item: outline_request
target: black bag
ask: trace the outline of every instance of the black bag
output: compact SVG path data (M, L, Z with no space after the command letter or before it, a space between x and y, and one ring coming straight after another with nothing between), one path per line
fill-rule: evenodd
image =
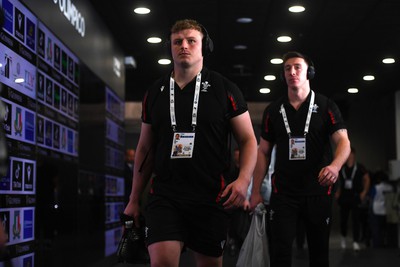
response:
M142 216L140 219L140 227L138 228L135 226L133 217L123 214L121 214L121 221L125 227L124 231L118 246L117 252L118 262L121 263L142 264L146 264L150 262L150 259L147 248L144 241L144 219Z

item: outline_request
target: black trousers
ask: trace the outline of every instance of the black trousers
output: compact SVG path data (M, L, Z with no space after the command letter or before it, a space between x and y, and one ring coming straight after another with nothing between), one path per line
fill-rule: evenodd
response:
M341 204L340 207L340 231L342 236L345 237L347 236L348 224L349 218L351 214L353 242L358 242L360 241L361 225L361 208L356 205L358 204L349 203L345 203L347 204Z
M304 223L309 251L310 267L329 267L329 239L331 223L332 205L332 196L290 196L274 193L272 193L270 201L270 207L268 215L268 221L270 229L270 239L271 267L290 267L292 262L292 247L296 234L298 219L302 220Z

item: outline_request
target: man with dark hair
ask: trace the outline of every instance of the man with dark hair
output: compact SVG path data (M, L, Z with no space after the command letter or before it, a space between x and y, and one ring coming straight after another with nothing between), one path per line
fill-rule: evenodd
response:
M135 223L139 223L139 202L140 196L152 174L150 191L148 195L145 213L146 229L146 238L152 266L179 266L181 252L184 246L190 248L194 253L197 266L222 267L222 256L226 241L229 217L227 209L242 206L246 196L246 192L256 161L257 143L245 101L238 87L230 81L216 72L209 70L203 66L203 57L212 51L213 43L204 27L194 20L182 20L176 22L171 30L169 43L173 60L173 70L150 87L144 98L142 109L142 121L141 132L136 151L132 189L129 202L124 213L135 218ZM240 150L240 171L236 180L228 184L224 175L228 167L229 139L232 131Z
M340 169L345 162L350 152L350 143L341 113L335 103L326 97L311 90L309 81L315 76L315 70L311 60L297 52L289 52L283 58L283 74L287 87L287 94L268 106L265 110L263 116L257 162L253 177L253 187L250 202L252 210L259 203L263 201L259 191L270 162L272 149L276 144L276 152L275 171L272 177L272 193L270 199L270 208L268 216L271 236L271 267L291 266L292 252L292 246L296 233L296 226L299 217L303 220L308 242L310 265L320 267L329 266L329 236L331 220L332 198L332 186L336 182ZM330 140L336 147L333 158Z

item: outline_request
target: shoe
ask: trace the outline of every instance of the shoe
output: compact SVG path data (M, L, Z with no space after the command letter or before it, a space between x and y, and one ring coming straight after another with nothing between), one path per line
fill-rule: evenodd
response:
M345 237L341 237L341 248L344 249L346 248L346 241Z
M361 249L359 244L357 242L353 242L353 250L355 251L359 251Z

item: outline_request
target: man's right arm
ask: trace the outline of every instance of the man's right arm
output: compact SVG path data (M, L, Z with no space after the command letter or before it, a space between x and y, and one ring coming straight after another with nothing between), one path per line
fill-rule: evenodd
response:
M260 192L262 183L265 176L269 167L271 159L271 155L274 145L268 141L260 137L260 142L257 153L257 162L254 170L253 177L253 184L252 191L250 199L250 207L252 211L259 203L264 202Z
M124 210L124 214L134 217L138 226L138 220L140 213L140 209L139 202L142 194L153 172L154 160L154 139L152 130L150 124L142 123L141 127L141 131L136 151L134 165L134 169L132 185L131 193L130 195L128 204Z

